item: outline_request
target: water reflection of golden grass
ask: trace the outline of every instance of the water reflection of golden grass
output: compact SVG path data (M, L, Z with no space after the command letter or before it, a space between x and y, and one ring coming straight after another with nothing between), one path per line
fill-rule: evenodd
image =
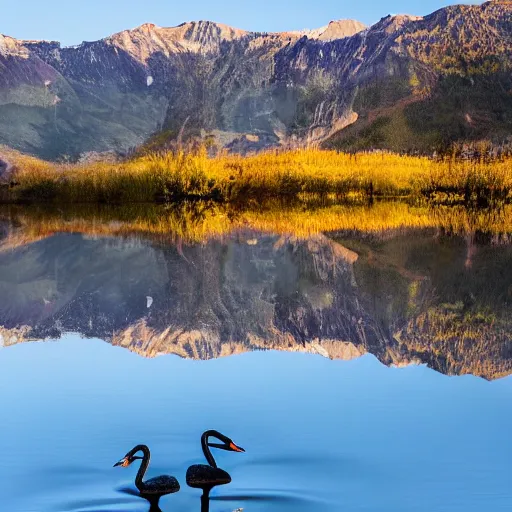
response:
M11 245L18 245L60 232L77 232L95 236L121 236L138 235L172 241L201 242L213 237L219 237L237 230L246 229L278 234L288 234L303 238L323 232L345 231L374 232L414 228L438 228L450 233L462 234L480 232L492 235L512 235L512 206L506 206L498 210L481 210L473 211L453 206L417 207L401 202L379 202L371 206L338 205L307 208L303 206L286 207L276 204L249 210L240 210L215 204L193 202L171 208L155 205L137 205L118 207L84 205L70 209L47 209L39 207L27 207L9 206L0 209L0 215L9 218L22 229L13 229L10 237Z

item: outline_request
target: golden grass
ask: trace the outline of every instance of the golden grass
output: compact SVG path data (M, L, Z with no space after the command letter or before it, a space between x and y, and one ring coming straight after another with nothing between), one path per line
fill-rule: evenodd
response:
M404 156L388 153L345 154L332 151L306 149L302 150L266 152L252 156L222 155L210 159L204 149L193 154L171 153L144 156L126 162L58 165L46 163L19 154L14 160L17 170L11 188L4 186L0 200L11 202L107 203L112 204L147 202L170 202L191 198L212 199L221 202L241 202L280 197L303 198L314 197L365 201L374 197L415 197L437 202L474 202L479 205L508 200L512 189L512 158L492 162L438 161L423 157Z

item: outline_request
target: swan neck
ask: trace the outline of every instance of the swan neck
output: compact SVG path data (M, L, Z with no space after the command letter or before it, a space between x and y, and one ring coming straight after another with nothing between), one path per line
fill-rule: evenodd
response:
M143 479L146 472L148 468L150 460L150 453L149 448L145 447L139 448L143 453L143 458L135 479L136 486L140 491L144 486Z
M208 463L211 467L217 468L217 465L208 445L208 440L210 436L209 434L205 432L202 436L201 439L202 449L206 459Z

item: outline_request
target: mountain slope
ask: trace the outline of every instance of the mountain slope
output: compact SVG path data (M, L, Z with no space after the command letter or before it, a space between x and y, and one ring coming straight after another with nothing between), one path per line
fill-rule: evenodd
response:
M448 7L423 18L402 15L384 18L369 29L351 19L332 23L318 30L281 33L261 33L249 32L206 21L187 23L169 29L150 24L115 34L102 40L64 49L57 42L23 41L0 35L0 143L50 159L76 157L87 151L125 151L145 141L152 134L162 131L171 138L185 126L188 133L199 135L203 129L216 134L218 144L244 150L250 138L252 148L306 141L320 142L343 149L383 148L429 151L456 140L489 137L501 141L512 133L512 4L508 2L489 2L482 5Z
M422 151L441 149L458 140L475 140L486 138L501 141L512 135L512 2L488 2L480 6L454 6L439 10L431 15L405 24L394 35L387 57L402 62L401 72L384 74L362 82L354 96L354 108L359 114L358 122L329 141L328 145L344 149L387 148L399 151L415 149Z

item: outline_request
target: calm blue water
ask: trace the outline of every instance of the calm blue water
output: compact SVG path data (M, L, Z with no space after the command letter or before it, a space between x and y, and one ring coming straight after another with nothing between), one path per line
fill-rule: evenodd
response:
M269 511L405 511L511 511L512 505L512 378L489 382L473 376L448 377L423 366L389 369L370 355L349 361L334 361L312 354L258 352L207 361L184 360L171 355L149 360L99 340L67 336L58 342L24 343L0 350L0 434L0 509L11 512L148 510L146 501L119 490L132 484L136 468L111 468L136 443L147 443L153 454L148 476L166 473L175 475L183 485L180 493L161 499L162 511L200 511L199 491L186 487L184 475L189 464L203 461L199 440L204 429L217 428L247 450L245 454L217 451L218 465L231 473L234 482L214 491L210 511L232 511L242 507L246 512Z
M162 511L200 511L200 491L187 487L184 476L188 465L204 462L199 440L203 430L218 429L247 450L244 454L216 451L217 464L231 474L233 482L212 492L210 512L334 512L342 511L415 512L509 512L512 508L512 248L509 237L491 237L476 233L463 237L432 229L387 232L378 234L339 232L304 239L244 229L197 243L157 239L150 236L100 237L76 233L39 236L39 226L19 219L0 221L0 512L63 512L148 511L148 504L133 493L137 464L127 469L111 467L138 443L148 444L153 454L147 478L168 472L181 480L181 492L161 499Z

